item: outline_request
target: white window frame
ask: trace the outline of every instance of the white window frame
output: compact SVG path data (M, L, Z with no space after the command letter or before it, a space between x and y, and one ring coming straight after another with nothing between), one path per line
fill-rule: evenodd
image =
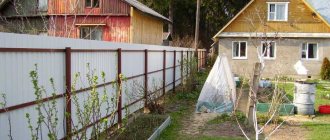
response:
M263 41L262 40L261 45L260 53L263 58L267 60L275 60L277 55L276 56L277 52L277 43L274 41L267 42L269 41L266 42L270 43L273 42L274 44L274 57L270 57L270 50L268 49L266 53L267 56L264 56L263 53L263 44L267 41Z
M302 60L319 60L319 44L315 42L306 42L302 43L300 49L301 47L300 51L301 49L300 53L300 56ZM308 48L309 44L316 44L317 51L316 54L316 58L308 58L309 52L308 53ZM307 48L306 49L306 58L302 58L303 47L303 43L304 45L305 43Z
M90 1L90 5L87 5L87 2L86 3L87 0L85 0L85 8L100 8L100 4L101 0L89 0L88 1ZM98 1L98 4L96 5L94 5L94 1Z
M268 7L267 14L267 20L270 21L288 21L288 17L289 11L288 13L289 7L289 2L267 2ZM277 9L277 5L282 5L284 4L285 6L285 19L281 20L283 19L276 19L277 15L276 14ZM275 6L274 19L270 19L270 6L271 4L275 4Z
M48 8L48 0L38 0L38 9L39 11L43 11L47 12Z
M248 46L247 41L232 41L232 59L247 59L248 57ZM234 46L235 48L234 43L237 42L238 42L239 46L239 50L238 48L239 52L239 56L240 54L241 48L240 50L241 46L241 43L245 43L246 44L245 55L244 57L240 56L236 57L235 55L234 57L234 51L233 53L234 50Z
M82 39L91 40L95 40L97 39L92 39L92 35L91 37L92 33L92 31L95 29L100 29L101 33L101 40L97 40L99 41L103 41L103 30L104 30L102 26L98 27L100 26L80 26L79 29L79 38ZM82 28L88 28L89 34L88 33L89 38L82 37L81 34Z

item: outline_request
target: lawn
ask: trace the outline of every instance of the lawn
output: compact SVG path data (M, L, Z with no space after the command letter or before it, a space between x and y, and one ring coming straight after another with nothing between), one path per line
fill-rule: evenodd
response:
M185 90L179 90L178 88L178 92L173 96L168 98L166 105L167 110L172 119L172 123L161 135L159 139L160 140L242 140L245 138L241 137L232 137L216 136L204 135L205 134L190 135L184 134L181 132L191 128L187 128L187 125L195 113L195 106L204 83L208 75L209 70L205 70L207 71L197 73L197 78L198 84L197 89L192 91L188 92ZM215 123L220 123L222 122L218 122L217 118L214 120L209 122L210 124L211 125ZM201 131L209 131L202 127ZM207 123L206 121L206 125L208 125Z
M315 110L318 111L318 107L321 105L330 104L330 100L325 98L326 95L329 94L330 94L330 90L324 88L324 85L329 84L330 86L330 82L320 81L319 81L316 87L316 93ZM281 83L280 82L279 87L283 88L286 92L287 93L287 97L292 101L293 101L294 91L294 84L292 82L288 82L286 83Z
M168 112L172 119L172 123L160 136L159 140L241 140L245 138L241 136L222 136L220 134L217 136L204 135L204 133L200 133L196 135L191 135L183 134L182 131L186 131L188 129L186 123L190 121L192 116L194 115L195 107L196 102L199 96L200 91L207 76L207 72L202 72L198 74L198 80L199 86L197 86L197 89L190 92L183 90L179 90L175 95L168 98L166 105L170 110ZM322 115L317 113L313 121L309 122L303 122L300 127L307 129L307 139L330 139L330 115ZM316 111L318 111L318 106L324 104L330 104L330 100L323 97L330 92L326 89L325 89L323 84L318 84L317 89L315 107ZM205 127L200 131L207 131L211 128L215 126L220 126L224 123L228 123L228 120L223 116L219 116L205 123ZM294 89L294 84L291 82L278 84L279 86L285 90L290 100L293 101ZM232 123L233 126L238 125L233 123ZM221 130L216 132L221 133ZM210 128L204 128L209 126ZM189 123L194 123L193 121Z
M330 100L325 97L326 95L330 93L330 90L325 88L325 86L329 86L330 82L324 81L318 81L317 84L316 96L315 105L316 115L314 119L318 122L305 122L302 127L306 127L309 130L308 139L322 140L326 140L330 139L330 115L323 115L318 113L318 107L321 105L330 104ZM293 101L294 89L294 84L292 83L281 83L279 86L283 88L286 92L290 100Z

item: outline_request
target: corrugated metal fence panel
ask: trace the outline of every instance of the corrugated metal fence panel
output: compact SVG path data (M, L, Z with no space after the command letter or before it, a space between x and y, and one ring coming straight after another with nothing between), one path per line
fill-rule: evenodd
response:
M148 74L149 91L154 91L162 88L163 76L163 71L160 71L163 67L163 50L167 50L166 61L167 67L173 67L174 55L173 50L182 51L187 51L190 49L149 45L143 45L105 42L85 40L61 38L27 35L4 33L0 33L0 48L44 48L63 49L66 47L71 47L73 51L79 49L90 49L94 50L103 49L111 49L114 51L96 52L72 52L71 67L72 81L73 83L76 73L80 73L81 77L77 81L76 90L90 87L86 76L88 72L87 64L89 64L91 70L95 70L95 74L99 77L98 84L103 84L101 73L103 70L106 75L106 83L116 80L118 65L118 55L116 51L117 47L123 49L122 56L122 72L125 77L140 76L123 82L123 98L122 107L133 103L141 97L134 84L138 82L138 86L144 86L144 76L140 75L144 73L144 50L149 48L148 57L148 72L158 71L152 74ZM49 78L54 78L57 95L65 93L65 52L0 52L0 65L2 66L0 70L0 92L5 93L7 97L7 107L36 100L29 72L34 69L34 65L38 63L39 84L44 86L48 95L52 92L49 82ZM31 136L25 116L26 113L30 113L32 124L35 125L38 116L35 109L36 105L31 105L26 107L8 112L0 113L0 130L0 139L7 139L9 127L7 119L9 114L12 121L12 127L14 139L25 139ZM64 126L65 114L65 101L62 97L57 100L58 115L59 119L57 131L60 138L65 136ZM127 112L132 113L143 107L144 100L140 100L128 108L128 110L122 110L123 118ZM83 91L76 95L79 106L83 110L83 103L87 98L91 91ZM74 125L78 125L77 107L72 100L72 120ZM111 84L106 86L107 95L110 97L115 97L117 87ZM166 83L169 84L173 82L173 68L166 70ZM97 88L100 98L104 93L104 86ZM41 126L45 132L42 137L47 139L46 130L45 126ZM116 104L110 108L111 113L116 110ZM179 78L180 70L178 66L176 77ZM177 60L180 60L181 53L177 53ZM173 86L168 86L165 90L170 90ZM102 110L106 110L106 106L101 106ZM133 52L124 50L140 50ZM106 112L102 112L102 116L107 115ZM92 130L88 129L89 133Z
M50 97L53 92L50 82L50 78L54 79L56 90L55 94L59 95L65 92L64 79L65 79L64 66L64 53L44 53L22 52L0 52L0 63L1 67L0 72L0 93L6 94L7 106L12 106L28 102L35 101L36 96L34 94L33 84L30 75L30 71L35 70L35 64L37 64L38 70L38 78L39 86L44 88L47 92L42 94L43 98ZM26 113L30 114L32 125L36 125L37 116L37 112L34 105L26 108L16 110L9 113L0 114L0 123L1 121L0 129L5 131L0 131L0 139L8 139L7 134L9 127L7 119L8 115L10 115L12 125L12 133L14 139L25 139L31 135L28 126L27 122ZM58 99L57 102L58 116L60 120L64 119L64 99ZM58 125L58 136L64 136L63 128L63 123L64 122L60 121ZM46 131L46 126L42 124L42 129ZM43 137L47 137L47 133L43 133Z
M64 87L64 54L62 53L14 53L10 52L6 53L0 53L0 62L1 66L0 73L0 92L7 93L11 93L7 95L7 105L10 106L27 102L34 101L35 97L30 94L34 93L33 84L30 77L30 72L35 69L35 65L39 66L38 67L39 82L41 87L43 85L48 94L47 97L51 96L52 88L49 79L53 77L57 88L58 95L65 92Z
M18 140L31 139L31 135L30 131L28 127L28 120L26 117L26 113L29 113L31 119L31 123L35 129L37 125L38 115L38 113L35 108L37 106L28 106L30 107L23 108L18 110L12 111L8 113L4 113L0 114L0 123L1 121L0 130L1 128L0 135L0 139L3 140L9 140L8 133L9 135L9 125L8 118L9 116L11 120L11 124L12 136L14 140ZM57 129L57 135L60 137L64 137L65 132L64 119L65 121L64 114L64 109L65 101L62 99L57 99L56 102L57 102L56 106L58 111L58 119L61 121L58 121ZM44 139L48 139L47 132L47 128L43 123L41 128L43 131L42 136ZM41 137L40 133L39 135L39 139Z
M117 60L116 53L114 52L76 52L72 53L72 62L71 60L72 66L72 80L74 80L74 75L80 73L80 77L78 82L76 86L77 89L86 88L90 87L88 79L86 76L88 74L96 73L95 74L98 78L97 82L100 84L103 83L101 73L104 72L105 76L106 82L110 82L116 80L117 70Z

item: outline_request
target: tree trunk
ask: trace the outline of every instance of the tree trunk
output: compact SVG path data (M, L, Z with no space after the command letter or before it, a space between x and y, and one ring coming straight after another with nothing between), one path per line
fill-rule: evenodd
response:
M248 119L248 124L252 126L253 126L254 122L253 121L253 108L256 107L257 93L259 89L259 83L261 71L261 63L256 63L255 66L253 76L253 78L251 82L251 87L249 94L249 98L247 108L247 112L246 116Z

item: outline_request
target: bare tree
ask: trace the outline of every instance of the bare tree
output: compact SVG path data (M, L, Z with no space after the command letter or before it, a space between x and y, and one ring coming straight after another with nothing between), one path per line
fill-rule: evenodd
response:
M265 61L266 57L270 57L271 50L274 45L274 41L279 41L282 39L277 29L274 29L268 26L267 21L267 10L259 7L255 9L255 11L246 15L245 21L249 26L250 34L249 41L257 51L258 60L254 68L253 74L250 80L247 84L249 84L249 94L247 108L247 112L246 116L248 117L249 124L254 127L255 135L255 139L259 139L261 134L264 132L265 128L269 126L272 122L275 126L271 129L271 132L266 136L266 140L277 131L285 122L284 120L276 124L274 124L277 120L276 119L279 115L281 104L287 100L285 91L280 88L278 84L279 82L279 77L275 78L274 87L271 92L270 97L271 98L269 111L268 112L268 119L264 125L259 124L258 120L257 109L257 103L259 102L260 96L258 93L259 91L259 82L266 66ZM246 138L246 139L250 139L245 131L241 126L236 118L239 127ZM240 98L243 93L243 89L241 87L238 98ZM237 108L235 106L235 111Z

